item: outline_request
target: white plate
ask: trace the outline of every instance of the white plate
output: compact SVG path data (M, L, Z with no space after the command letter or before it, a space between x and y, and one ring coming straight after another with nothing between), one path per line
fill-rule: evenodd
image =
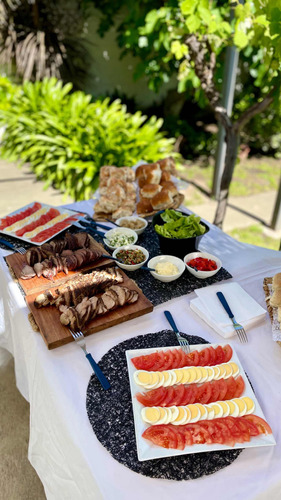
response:
M179 349L179 345L174 347L128 350L126 352L133 408L135 431L136 436L137 452L139 461L143 461L160 458L189 454L219 450L247 448L263 446L275 445L276 443L272 434L262 434L256 437L252 437L249 442L240 443L236 443L233 447L219 444L198 444L190 446L186 446L184 450L166 449L155 445L142 437L144 430L150 426L141 419L141 409L144 407L138 401L135 396L137 392L144 392L144 389L135 383L133 375L136 370L131 360L134 357L149 354L153 352L171 349L175 347ZM239 369L245 383L245 390L242 396L248 396L255 402L255 406L254 414L266 420L245 373L235 351L232 346L233 354L231 361L235 362L239 367ZM207 347L213 346L215 348L219 344L200 344L196 345L191 345L191 350L201 350Z
M41 206L40 209L45 208L49 209L54 208L59 211L60 214L66 214L69 216L77 216L77 221L79 220L79 216L83 215L83 214L70 210L62 208L56 207L46 204L38 202L33 202L28 204L0 219L0 224L2 219L4 219L8 216L12 216L17 214L21 212L34 205L34 203L40 203ZM41 245L46 242L53 238L76 222L71 220L66 226L59 230L54 234L39 243L33 241L29 238L24 237L24 234L21 238L14 233L16 232L7 231L6 228L1 230L0 231L2 234L17 238L19 240L24 241L31 244L35 246L37 245ZM36 211L32 214L24 219L26 221L26 225L36 220ZM52 225L52 220L47 223L49 228L57 222L55 220ZM42 231L46 229L46 225L42 227Z

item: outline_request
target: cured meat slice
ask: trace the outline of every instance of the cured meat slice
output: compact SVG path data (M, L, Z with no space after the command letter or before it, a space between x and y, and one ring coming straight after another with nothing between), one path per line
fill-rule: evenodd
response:
M9 226L31 215L40 209L42 206L39 202L35 202L32 206L16 214L2 218L0 222L0 230L4 229Z
M42 226L56 217L60 214L59 210L52 208L48 211L48 212L40 217L36 220L28 224L28 223L20 229L15 232L15 233L18 237L22 237L26 232L32 231L36 228L40 226Z

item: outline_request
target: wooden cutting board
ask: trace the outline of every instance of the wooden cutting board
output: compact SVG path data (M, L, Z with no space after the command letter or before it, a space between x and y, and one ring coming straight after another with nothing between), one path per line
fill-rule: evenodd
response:
M74 271L70 271L67 275L63 272L57 274L54 278L53 282L43 277L38 278L37 276L28 280L21 279L21 272L24 264L26 263L25 256L16 252L6 257L6 262L16 277L23 291L27 295L39 292L51 288L54 284L57 286L69 280L79 273L97 268L97 267L110 266L114 265L113 260L102 258L95 262ZM90 236L90 248L97 249L103 253L110 255L101 244L100 244Z
M91 321L82 329L85 336L108 328L148 313L153 310L153 305L144 295L133 280L131 280L120 268L124 281L121 285L137 291L139 295L137 302L120 307L104 315L98 316ZM74 341L67 327L63 326L60 322L60 313L55 306L48 306L37 309L34 305L34 301L38 294L38 292L26 296L26 302L33 316L48 349L53 349Z

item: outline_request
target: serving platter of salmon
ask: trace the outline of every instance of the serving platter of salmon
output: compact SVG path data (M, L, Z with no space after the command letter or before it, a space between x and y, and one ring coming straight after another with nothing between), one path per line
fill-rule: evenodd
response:
M55 207L39 202L33 202L19 209L0 219L0 232L4 234L18 239L34 245L41 245L57 235L72 225L81 215L80 213L62 208Z

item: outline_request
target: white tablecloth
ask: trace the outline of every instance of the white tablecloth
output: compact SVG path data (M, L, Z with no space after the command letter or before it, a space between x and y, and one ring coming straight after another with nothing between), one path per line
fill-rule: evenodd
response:
M158 498L162 500L194 498L198 500L226 499L231 500L276 500L281 498L281 455L280 451L281 435L281 393L280 389L281 367L281 347L272 341L269 317L258 326L248 330L249 344L240 344L236 338L229 341L234 346L245 370L249 376L266 418L271 426L278 446L245 449L231 465L212 475L195 480L180 482L149 478L133 472L117 462L99 442L93 432L87 416L85 404L87 386L92 372L89 364L79 349L74 343L49 351L39 333L33 331L27 318L28 310L17 284L13 281L3 258L8 252L2 250L0 256L0 355L9 352L14 356L17 386L21 393L30 403L30 426L29 459L42 481L48 500L90 500L94 499L119 500L148 500ZM211 231L201 240L200 249L218 255L233 277L261 306L265 307L263 287L263 278L272 275L281 270L281 253L240 243L226 235L213 225ZM111 347L128 338L169 328L163 313L164 309L169 309L175 317L180 330L203 337L208 341L218 343L223 339L192 312L188 303L196 296L192 293L156 307L152 313L87 337L87 348L98 361ZM71 206L92 214L92 202L82 202Z

